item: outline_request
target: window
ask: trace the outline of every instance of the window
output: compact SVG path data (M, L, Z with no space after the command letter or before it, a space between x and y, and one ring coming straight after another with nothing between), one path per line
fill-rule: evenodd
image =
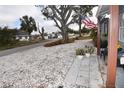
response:
M119 41L124 42L124 13L121 13L120 16L120 22L119 35Z
M104 25L104 33L107 34L108 34L108 21L106 21Z

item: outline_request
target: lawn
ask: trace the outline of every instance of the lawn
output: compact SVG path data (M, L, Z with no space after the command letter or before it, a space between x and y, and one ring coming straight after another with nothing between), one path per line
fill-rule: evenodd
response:
M30 45L42 42L45 42L47 40L41 40L43 41L34 40L36 41L32 40L34 41L19 41L14 44L12 44L4 45L0 46L0 51L8 49L10 49L18 47Z

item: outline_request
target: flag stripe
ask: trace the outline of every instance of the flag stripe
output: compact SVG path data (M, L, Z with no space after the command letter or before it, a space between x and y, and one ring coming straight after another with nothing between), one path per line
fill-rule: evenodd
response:
M96 28L96 24L88 18L86 17L82 17L82 24L83 22L85 26L91 29L92 28Z

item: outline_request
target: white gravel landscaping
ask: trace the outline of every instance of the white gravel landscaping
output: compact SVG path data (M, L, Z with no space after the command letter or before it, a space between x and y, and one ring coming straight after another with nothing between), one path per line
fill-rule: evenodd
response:
M42 46L30 49L22 52L18 52L13 54L1 57L0 58L0 87L14 87L14 88L37 87L41 88L44 87L53 87L51 88L57 87L62 85L67 73L72 65L74 61L76 55L75 54L75 49L92 43L86 41L80 40L76 41L75 42L75 43L66 44L50 47L44 47Z

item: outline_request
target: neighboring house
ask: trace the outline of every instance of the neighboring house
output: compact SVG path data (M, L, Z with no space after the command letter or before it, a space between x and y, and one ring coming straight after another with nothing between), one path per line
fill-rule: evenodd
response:
M44 36L45 39L48 39L48 36Z
M16 40L23 41L29 41L29 36L28 32L22 30L18 30L16 34Z
M44 38L47 39L58 39L56 38L60 39L62 38L62 37L61 33L57 32L53 32L51 33L47 33L47 35L44 35Z
M31 35L31 40L37 40L42 39L41 35L35 34L36 35Z
M75 36L75 34L73 32L72 34L70 33L67 35L71 38L74 38Z
M60 34L58 34L58 39L62 39L62 35Z
M58 38L58 34L56 33L51 33L49 34L48 35L48 39L57 39Z

